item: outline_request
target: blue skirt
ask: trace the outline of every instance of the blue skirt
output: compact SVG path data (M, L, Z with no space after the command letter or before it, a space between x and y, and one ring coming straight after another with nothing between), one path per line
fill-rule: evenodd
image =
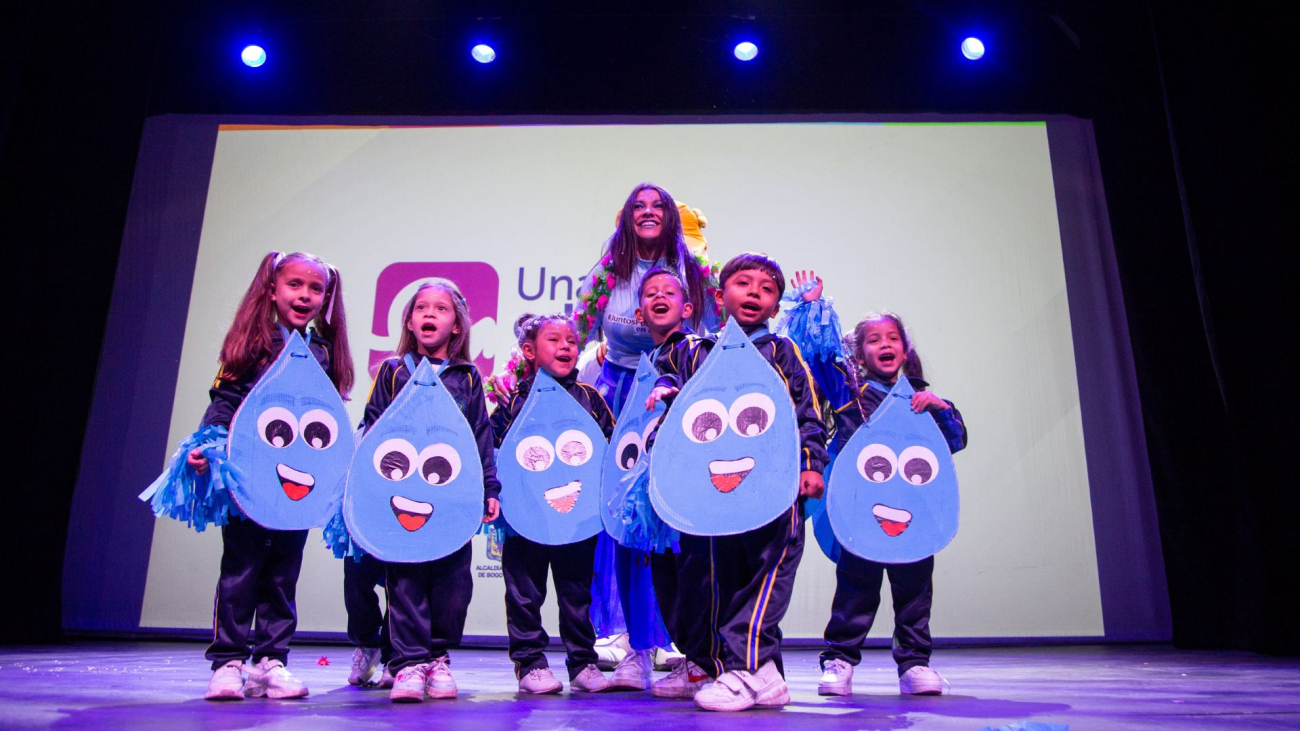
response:
M630 646L635 650L646 650L669 645L671 641L659 612L653 586L648 553L620 545L603 531L599 537L595 559L590 616L599 638L628 632ZM618 366L606 359L595 385L615 415L619 414L633 385L635 371Z

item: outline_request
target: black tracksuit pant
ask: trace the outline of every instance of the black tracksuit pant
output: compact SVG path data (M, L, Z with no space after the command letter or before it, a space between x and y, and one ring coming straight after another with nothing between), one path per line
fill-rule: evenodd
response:
M403 667L425 663L448 654L449 649L461 643L473 586L471 567L472 543L466 543L462 548L440 559L418 563L387 563L388 601L388 632L393 647L389 668L394 675Z
M541 608L546 596L548 568L554 580L559 608L560 635L567 651L566 664L571 681L586 665L597 663L597 656L594 650L595 632L589 616L597 536L576 543L561 545L539 544L519 535L511 535L503 542L502 567L506 590L506 611L510 656L515 665L517 678L536 668L549 666L544 651L550 639L541 622Z
M733 670L755 671L772 660L783 673L780 645L782 636L779 624L789 606L795 575L804 548L804 524L801 505L797 504L773 521L757 529L733 536L702 537L683 534L680 542L683 552L678 558L680 602L678 626L704 625L699 640L687 639L687 657L714 677Z
M661 553L650 553L651 578L660 615L668 632L679 652L685 652L682 648L687 642L688 628L682 628L680 619L681 615L678 604L679 591L678 570L678 554L671 551Z
M235 518L222 528L223 551L214 604L214 637L205 655L214 670L232 660L247 661L251 657L255 662L265 657L287 664L290 640L296 628L296 588L308 531L283 531L267 529L247 518Z
M344 601L347 614L347 634L350 643L358 647L381 649L381 661L386 664L392 656L392 647L389 637L385 612L381 611L378 597L375 590L377 586L386 586L386 564L368 554L362 554L358 560L348 557L343 558L344 572Z
M893 656L900 676L912 667L929 665L932 647L929 624L933 590L933 556L914 563L902 564L882 564L859 557L843 549L836 569L837 585L832 606L832 614L824 635L829 648L821 653L821 664L833 659L842 659L855 666L861 661L861 648L874 621L881 599L881 586L884 573L888 573L895 617L895 629L893 637Z

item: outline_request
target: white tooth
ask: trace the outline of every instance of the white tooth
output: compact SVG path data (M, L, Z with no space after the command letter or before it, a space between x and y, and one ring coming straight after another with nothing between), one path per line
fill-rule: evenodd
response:
M710 462L709 469L711 474L716 475L723 475L751 471L755 465L755 459L746 457L736 460L718 460Z
M911 521L913 515L908 511L889 507L881 504L878 504L873 507L872 512L875 517L892 522L907 523Z
M427 503L414 501L400 496L394 496L391 500L393 506L405 512L423 515L430 515L433 511L433 506Z
M580 491L581 485L580 480L575 480L564 485L546 490L544 494L544 498L549 501L557 500Z
M284 464L277 464L277 473L280 478L294 483L308 487L314 486L314 477L307 473L296 470Z

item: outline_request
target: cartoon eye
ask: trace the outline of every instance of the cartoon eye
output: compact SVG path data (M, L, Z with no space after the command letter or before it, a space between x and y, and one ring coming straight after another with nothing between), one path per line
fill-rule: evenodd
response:
M567 430L560 435L556 441L558 448L560 460L569 466L578 466L587 462L591 457L593 452L591 439L583 432L576 430Z
M893 451L887 446L880 444L871 444L861 450L857 458L857 469L864 479L874 483L881 483L891 478L895 473L898 460Z
M648 441L651 434L655 431L661 420L662 416L660 415L652 418L643 429L641 433L641 439L643 444Z
M257 421L258 433L266 444L275 448L283 448L288 446L295 440L298 421L290 411L281 407L270 407L260 414Z
M703 399L691 405L683 416L682 425L686 435L693 441L699 443L705 443L713 441L720 437L725 429L728 422L728 416L726 408L719 401L712 399Z
M338 432L337 421L327 412L320 409L313 409L304 414L300 421L301 433L307 445L314 449L324 449L332 445Z
M536 472L548 469L554 459L554 449L551 443L542 436L531 436L522 439L516 448L516 458L520 465L529 470Z
M416 461L421 475L430 485L444 485L455 479L461 469L461 461L458 453L452 446L442 443L437 443L429 446L422 450Z
M373 460L376 471L384 478L391 481L399 481L404 479L412 473L412 465L416 463L417 454L413 446L405 440L397 438L392 438L381 443L374 453Z
M734 431L741 436L746 437L758 436L766 431L772 422L775 414L775 405L771 398L764 394L755 392L741 395L733 403L730 410L730 422Z
M938 463L936 457L930 449L922 446L912 446L903 450L899 456L898 461L903 478L909 483L915 485L923 485L932 481L938 472Z
M635 432L629 431L620 440L616 447L617 465L620 470L627 471L634 467L641 457L643 450L643 441L641 436Z

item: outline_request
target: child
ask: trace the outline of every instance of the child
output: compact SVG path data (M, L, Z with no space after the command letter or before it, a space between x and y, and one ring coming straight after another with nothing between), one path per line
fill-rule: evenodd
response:
M387 562L388 628L394 654L387 668L394 678L390 699L396 702L420 702L426 699L456 698L458 690L449 668L448 649L460 643L472 592L472 543L441 559L419 563ZM406 361L425 358L438 369L439 378L460 407L476 438L484 472L484 523L497 519L500 489L493 457L493 442L481 377L471 360L470 339L471 322L466 301L455 284L442 278L422 283L403 310L403 327L395 354L380 364L365 410L362 427L368 431L396 397L412 376Z
M687 300L687 291L678 273L668 268L658 267L650 270L642 280L638 295L639 305L634 314L637 321L645 326L653 339L654 347L648 357L657 361L662 354L691 335L685 321L693 314L693 304ZM660 613L669 632L679 650L698 646L702 623L682 620L679 602L678 577L678 551L649 553L654 590ZM664 698L691 698L709 676L695 663L685 657L671 664L669 674L653 683L650 688L653 696ZM647 407L652 410L654 401L648 401ZM626 657L620 667L629 661Z
M545 599L547 571L551 572L556 587L560 618L560 633L567 650L566 664L573 692L600 692L611 684L596 666L595 633L589 617L594 562L597 536L565 545L544 545L512 533L503 545L501 562L506 588L506 606L510 656L515 665L520 693L547 694L560 692L563 684L551 673L544 652L549 639L541 623L540 608ZM516 322L515 332L531 373L546 371L597 421L607 440L614 429L614 415L594 387L576 381L576 368L579 351L576 333L570 319L562 315L523 316ZM513 394L493 413L491 421L498 449L533 388L533 377L521 379Z
M697 708L729 712L754 707L781 707L790 700L782 673L779 624L789 604L793 582L804 544L802 498L783 515L765 526L734 536L704 537L682 534L678 577L682 596L714 596L713 609L708 613L706 647L682 647L688 658L717 680L693 695ZM785 281L778 263L762 254L746 253L729 260L720 273L721 288L716 296L727 318L734 318L749 336L758 351L782 376L795 407L800 434L800 497L818 497L823 489L821 472L826 461L826 433L815 403L811 378L797 348L790 340L768 333L767 322L776 314ZM657 363L662 376L649 401L673 396L703 362L714 340L687 335L662 353Z
M836 567L837 585L825 638L829 648L821 654L822 675L817 692L822 695L846 695L852 692L853 667L861 661L861 649L879 606L882 577L888 572L895 616L893 656L898 666L901 694L942 694L943 678L928 666L932 648L929 625L934 557L907 564L885 564L869 561L843 549ZM832 359L813 359L813 374L834 409L836 423L835 454L876 410L900 375L905 375L916 392L910 405L915 413L930 412L953 453L965 448L967 436L961 416L954 406L926 389L920 358L900 317L889 311L868 314L854 327L848 364ZM799 288L812 285L803 300L813 302L820 298L822 283L814 274L798 273L794 281Z
M360 686L370 684L377 669L383 669L378 686L391 688L393 678L387 667L392 655L392 646L387 629L387 618L380 608L375 588L386 585L386 566L383 562L355 547L356 556L344 556L344 604L348 616L347 637L354 647L348 680L349 685Z
M223 552L215 600L214 638L206 653L214 671L205 696L209 700L241 699L245 697L296 698L308 696L308 687L285 668L289 641L296 627L295 595L307 530L280 531L267 529L250 520L233 516L222 528ZM353 370L339 272L311 254L271 252L265 256L241 303L221 348L220 367L201 426L228 427L238 407L283 347L290 329L303 333L312 325L307 346L345 399L353 383ZM188 452L188 464L201 474L209 468L203 445ZM248 667L250 631L256 616L251 656L257 663Z

